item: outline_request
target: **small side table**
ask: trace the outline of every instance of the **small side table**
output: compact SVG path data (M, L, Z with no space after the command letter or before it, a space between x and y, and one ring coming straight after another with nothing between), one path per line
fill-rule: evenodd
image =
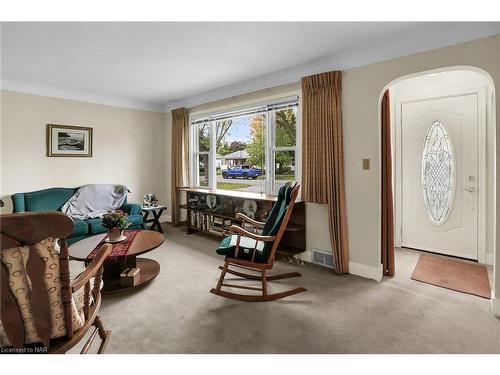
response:
M148 207L142 206L143 218L143 226L147 225L145 224L152 223L150 230L153 230L156 225L158 232L163 233L160 222L159 220L163 212L166 208L166 206L162 205L157 205L159 206L154 206ZM148 219L150 213L152 213L153 217L153 218Z

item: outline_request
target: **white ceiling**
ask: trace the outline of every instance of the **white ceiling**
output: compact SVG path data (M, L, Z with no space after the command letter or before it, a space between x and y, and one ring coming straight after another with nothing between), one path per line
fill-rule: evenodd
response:
M327 23L128 23L45 22L7 23L1 24L1 65L2 88L10 90L137 108L160 110L178 105L191 105L237 93L246 89L258 89L299 79L301 74L313 73L320 69L343 69L500 33L500 23L358 23L331 22Z

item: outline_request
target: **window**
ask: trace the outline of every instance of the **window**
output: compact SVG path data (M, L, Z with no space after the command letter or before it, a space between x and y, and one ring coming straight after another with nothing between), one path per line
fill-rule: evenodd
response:
M195 173L196 179L193 183L197 186L204 187L209 187L210 163L210 124L206 122L196 125L194 131L195 135L194 156L196 175Z
M292 107L273 111L270 115L272 123L273 139L272 138L273 145L272 150L273 170L271 171L273 175L273 191L277 192L281 186L288 182L297 181L296 168L296 138L297 126L296 128L297 107Z
M193 151L191 155L192 174L191 178L193 186L210 188L272 194L276 194L280 187L289 181L297 181L299 177L297 151L297 136L298 132L297 125L298 97L226 113L216 114L207 117L191 119L191 146Z

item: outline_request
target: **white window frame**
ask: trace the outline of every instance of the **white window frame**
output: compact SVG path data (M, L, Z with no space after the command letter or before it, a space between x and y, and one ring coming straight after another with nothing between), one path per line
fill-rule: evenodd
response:
M216 171L213 167L213 155L212 151L215 146L215 137L213 136L212 125L208 123L209 141L209 151L199 151L199 128L201 124L196 124L190 125L190 150L194 150L190 154L190 165L192 166L190 180L195 187L211 189L216 188L211 186L216 181L215 178ZM208 186L201 186L199 182L199 166L198 159L200 155L208 155L208 182L209 182Z
M275 189L276 184L275 171L276 162L275 159L276 152L285 151L294 151L295 155L295 173L294 177L295 181L300 182L300 166L301 164L299 158L298 147L301 135L301 128L299 128L300 118L300 103L298 103L296 115L296 139L295 146L286 146L276 147L276 135L275 110L268 111L266 118L267 119L266 132L266 139L267 143L266 152L266 193L273 195L275 195L279 192Z
M233 112L236 114L241 111L256 109L266 109L266 138L265 162L266 166L265 183L265 194L276 195L275 184L275 153L281 151L295 151L295 181L300 182L301 174L301 157L300 152L302 139L301 124L301 95L298 93L292 96L278 98L256 104L252 104L223 112L229 115ZM193 187L205 189L216 189L217 182L216 175L216 133L215 128L216 120L210 119L220 116L222 112L215 112L208 114L190 117L189 121L190 125L190 150L192 150L189 155L191 170L190 182ZM275 110L267 108L274 104L297 100L296 123L296 141L295 146L287 147L276 147L275 142L276 127L275 124ZM200 186L199 182L198 157L204 154L209 154L209 181L208 186ZM199 132L200 119L204 119L209 125L209 132L210 146L209 151L199 151Z

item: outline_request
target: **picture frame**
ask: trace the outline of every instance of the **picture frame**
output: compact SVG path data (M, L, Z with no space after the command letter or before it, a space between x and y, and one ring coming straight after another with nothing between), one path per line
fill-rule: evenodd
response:
M47 144L47 157L92 157L93 135L93 128L89 127L73 126L67 125L47 124L46 142Z

